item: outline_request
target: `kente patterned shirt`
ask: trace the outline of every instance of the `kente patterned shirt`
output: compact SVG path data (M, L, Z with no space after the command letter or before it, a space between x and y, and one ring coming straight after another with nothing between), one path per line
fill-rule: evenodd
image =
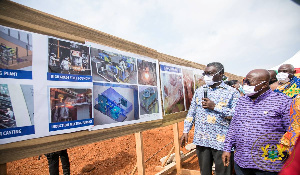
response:
M287 132L284 135L281 140L281 144L283 144L289 152L290 153L291 153L293 149L300 134L300 94L293 99L293 101L290 110L290 125Z
M284 84L277 87L274 91L274 92L278 92L283 93L292 98L296 97L299 93L300 95L300 78L299 78L295 76L290 80L290 81Z
M215 149L222 151L225 138L226 134L228 130L231 119L227 119L232 117L234 113L234 109L237 101L240 96L239 92L235 89L229 86L222 82L218 87L214 88L210 88L205 85L201 87L196 90L192 100L191 105L186 118L184 121L184 129L183 133L188 133L194 124L195 124L194 138L193 141L194 144ZM206 109L202 108L202 99L204 95L203 87L207 88L207 97L216 104L214 110Z
M247 96L244 96L239 99L236 106L234 115L228 132L226 136L224 147L224 151L229 152L231 151L232 147L235 147L234 161L242 168L248 168L259 169L265 171L279 171L282 166L282 160L285 158L280 146L280 139L287 130L289 125L289 111L292 100L291 98L283 94L274 92L270 89L262 94L254 101Z

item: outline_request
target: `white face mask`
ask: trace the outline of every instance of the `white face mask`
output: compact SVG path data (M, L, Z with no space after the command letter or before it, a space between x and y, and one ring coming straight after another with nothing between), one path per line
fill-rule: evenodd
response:
M287 77L290 75L287 73L281 72L277 74L276 77L278 81L278 82L283 83L289 82L291 80Z
M211 86L216 83L213 81L213 76L204 75L206 76L204 76L204 80L206 84L206 85Z
M255 91L255 87L265 82L265 81L262 82L254 86L244 85L243 86L244 94L250 97L251 96L252 96L261 91L263 89L258 90L260 91Z
M220 72L222 69L213 75L204 75L204 78L203 78L206 84L206 85L211 86L215 84L215 83L222 82L220 81L216 82L212 80L214 79L213 78L216 74L220 73Z

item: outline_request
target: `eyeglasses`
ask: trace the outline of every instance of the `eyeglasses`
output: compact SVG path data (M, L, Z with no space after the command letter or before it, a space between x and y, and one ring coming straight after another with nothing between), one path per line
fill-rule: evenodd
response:
M249 80L247 79L243 79L243 84L246 85L244 84L249 85L251 84Z
M247 85L250 86L251 84L251 82L247 79L243 79L243 85ZM262 82L254 86L257 86L267 81L262 81Z
M203 72L202 75L205 76L214 76L221 72L222 70L223 69L220 70L214 74L212 73L207 73Z

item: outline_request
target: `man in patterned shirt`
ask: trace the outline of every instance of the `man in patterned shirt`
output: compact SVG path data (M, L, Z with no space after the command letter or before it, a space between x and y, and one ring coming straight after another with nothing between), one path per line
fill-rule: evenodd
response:
M281 140L282 146L283 144L290 154L300 134L300 117L299 115L295 115L299 104L300 104L300 78L296 77L295 74L296 72L293 65L289 64L284 64L280 66L278 70L280 86L274 91L277 92L285 94L290 97L294 98L293 103L290 110L290 125L288 130L284 135Z
M195 129L193 142L196 146L196 151L200 168L201 175L212 175L212 168L213 160L215 163L215 170L217 175L230 175L232 171L233 166L225 167L221 159L225 137L233 114L237 99L240 97L239 92L235 89L225 84L222 80L224 73L224 68L222 64L217 62L213 62L208 64L204 71L204 79L206 84L196 90L192 100L191 105L184 123L184 130L181 139L181 146L184 146L188 139L188 134L194 123L195 123Z
M245 92L245 96L241 97L237 102L234 115L224 143L224 152L222 158L225 166L229 164L231 147L235 147L234 159L235 163L234 168L237 175L259 175L266 174L275 175L281 168L286 157L280 144L280 139L289 127L289 110L292 99L285 95L274 92L270 89L269 84L270 75L267 70L261 69L257 69L249 72L243 82L243 88Z
M283 93L292 98L296 97L299 93L300 95L300 78L296 77L295 74L296 72L293 65L289 64L282 64L278 69L277 80L278 78L279 85L275 90L275 92L278 92Z

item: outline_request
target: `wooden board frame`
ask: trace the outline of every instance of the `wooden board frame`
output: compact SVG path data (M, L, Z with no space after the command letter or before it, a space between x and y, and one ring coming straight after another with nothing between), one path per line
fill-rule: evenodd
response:
M89 41L115 48L121 50L150 57L159 60L157 61L167 62L193 68L203 69L206 66L176 57L157 52L156 50L122 39L96 30L52 15L24 6L17 3L6 0L0 0L0 25L51 36L82 43ZM60 150L83 145L135 133L147 130L170 125L184 120L186 116L187 112L181 112L164 116L162 120L158 120L129 125L94 131L83 131L34 139L0 145L0 164L4 164L8 162L39 155ZM239 80L242 78L226 72L226 76Z

